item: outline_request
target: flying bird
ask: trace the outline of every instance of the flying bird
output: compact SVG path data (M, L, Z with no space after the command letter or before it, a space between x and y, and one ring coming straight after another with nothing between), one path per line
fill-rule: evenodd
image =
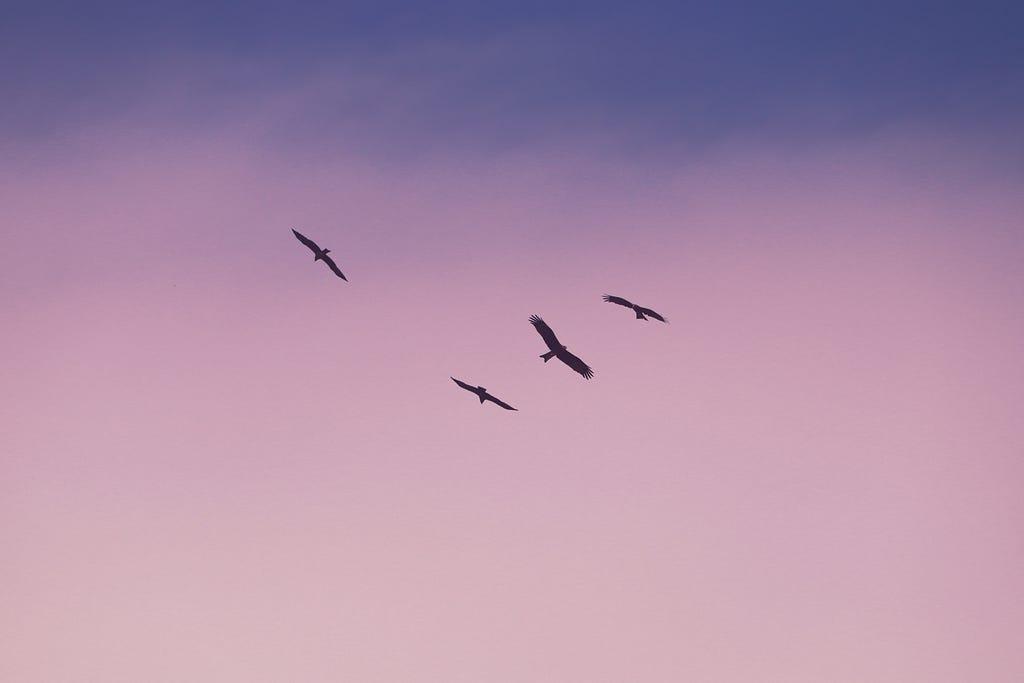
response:
M480 386L474 387L459 380L452 377L453 381L462 388L475 394L479 397L481 405L488 400L507 410L511 410L516 411L517 409L489 394L485 388Z
M334 260L329 256L330 249L321 249L317 244L294 229L292 231L298 240L312 251L314 255L314 262L322 259L336 275L347 282L347 278L338 267Z
M544 340L550 351L540 356L546 364L553 356L557 358L588 380L593 376L593 370L582 360L568 351L566 346L561 344L550 327L538 315L532 315L529 320Z
M609 295L603 295L603 301L616 304L632 309L636 314L637 319L647 320L649 316L663 322L668 322L665 318L653 310L646 308L640 306L620 297Z

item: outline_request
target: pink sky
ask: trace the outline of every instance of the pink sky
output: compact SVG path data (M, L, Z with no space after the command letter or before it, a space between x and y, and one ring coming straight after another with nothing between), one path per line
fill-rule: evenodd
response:
M552 149L424 164L356 158L325 162L256 151L229 134L176 141L126 133L0 166L4 230L0 515L0 680L23 683L71 681L434 681L1007 682L1024 680L1024 426L1024 335L1020 179L970 146L895 129L871 139L785 150L736 141L668 172ZM545 349L526 319L536 312L597 372L591 383L537 356ZM290 234L293 226L331 249L351 283L336 281ZM672 324L643 323L599 298L608 292L663 311ZM521 410L509 414L456 388L449 375L480 384Z

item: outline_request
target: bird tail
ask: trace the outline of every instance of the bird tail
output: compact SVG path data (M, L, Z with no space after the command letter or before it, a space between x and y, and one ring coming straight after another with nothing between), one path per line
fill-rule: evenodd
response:
M545 363L555 356L556 355L554 351L550 351L540 356L544 361Z
M638 319L647 320L646 316L640 311L638 310L634 312L636 313L636 319Z
M485 400L484 396L480 395L479 398L481 404L485 402L486 398Z

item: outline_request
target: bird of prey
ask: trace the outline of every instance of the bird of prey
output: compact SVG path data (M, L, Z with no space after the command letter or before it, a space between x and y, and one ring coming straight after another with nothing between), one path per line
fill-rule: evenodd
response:
M640 306L620 297L609 295L603 295L603 301L616 304L632 309L636 314L637 319L647 320L649 316L663 322L668 322L665 318L653 310L646 308Z
M330 249L321 249L317 244L294 229L292 231L298 240L312 251L314 255L314 261L323 260L334 273L336 275L347 282L347 278L338 267L334 260L329 256Z
M545 363L553 357L557 358L588 380L593 376L593 370L582 360L568 351L566 346L561 344L550 327L538 315L532 315L529 320L544 340L550 351L540 356Z
M518 410L489 394L485 388L480 386L474 387L459 380L452 377L453 381L462 388L475 394L478 396L481 404L488 400L489 400L507 410Z

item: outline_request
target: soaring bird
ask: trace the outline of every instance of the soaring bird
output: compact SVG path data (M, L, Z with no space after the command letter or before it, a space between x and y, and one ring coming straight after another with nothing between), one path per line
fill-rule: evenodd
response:
M586 379L590 379L593 375L593 370L582 360L568 351L566 346L561 344L550 327L538 315L532 315L529 320L544 340L550 351L540 356L545 363L553 357L556 357Z
M322 259L336 275L347 282L347 278L338 267L334 260L329 256L330 249L321 249L317 244L294 229L292 231L298 240L312 251L314 255L314 262Z
M474 387L459 380L452 377L453 381L462 388L475 394L479 397L481 405L488 400L489 400L507 410L518 410L489 394L485 388L480 386Z
M620 297L609 295L603 295L603 301L616 304L632 309L636 314L637 319L647 320L649 316L663 322L668 322L665 318L653 310L646 308L640 306Z

